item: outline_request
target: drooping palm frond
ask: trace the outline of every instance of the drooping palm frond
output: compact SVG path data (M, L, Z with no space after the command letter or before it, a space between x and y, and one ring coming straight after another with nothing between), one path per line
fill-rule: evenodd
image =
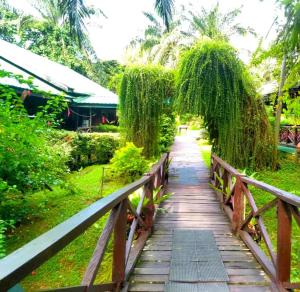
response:
M279 39L283 40L290 49L299 49L300 47L300 2L297 0L280 0L281 4L284 5L286 19L286 23L283 29L283 30L279 36Z
M44 19L51 22L52 24L57 25L61 24L63 15L61 10L59 6L59 0L31 0L32 5L39 13L42 17Z
M156 0L155 4L155 8L159 16L162 18L167 30L169 30L173 14L174 4L173 0Z
M84 22L85 19L90 17L90 11L87 7L84 2L84 0L59 0L59 4L63 15L68 21L69 26L71 35L78 40L78 44L82 47L82 43L85 38L85 34L86 28Z
M193 31L198 33L202 36L206 36L212 39L216 39L228 41L232 35L236 34L244 36L244 35L249 34L256 35L255 31L250 27L244 27L240 24L236 22L236 18L241 12L240 8L235 9L224 14L220 13L219 4L216 4L211 10L207 10L202 7L201 13L194 13L194 11L189 11L191 26Z

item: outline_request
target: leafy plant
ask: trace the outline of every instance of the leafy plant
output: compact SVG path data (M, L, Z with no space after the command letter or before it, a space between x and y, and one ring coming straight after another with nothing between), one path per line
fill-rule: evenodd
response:
M160 139L159 143L160 147L160 152L168 152L173 143L175 138L176 132L176 128L175 115L173 114L169 115L163 114L160 120Z
M159 155L159 150L160 118L163 111L168 105L173 96L174 92L173 88L174 82L173 73L170 71L166 71L159 67L143 66L137 67L131 67L126 69L123 76L120 92L120 123L124 131L125 140L130 141L139 147L143 147L143 153L147 159L148 158Z
M51 143L59 146L63 152L68 153L69 159L67 163L69 167L73 170L78 169L84 166L93 164L98 163L103 164L108 163L113 156L115 151L119 146L119 142L118 138L108 134L92 133L79 133L64 131L52 131Z
M249 167L256 168L275 167L275 162L274 153L276 150L272 130L268 121L266 112L261 102L256 97L255 89L252 81L246 69L237 56L236 52L231 46L224 42L216 41L204 41L199 44L187 52L182 57L180 66L177 76L177 80L178 96L176 102L176 107L181 114L188 113L201 116L203 117L204 124L208 129L210 141L212 141L214 151L225 160L239 168Z
M6 253L5 244L5 237L6 225L5 221L0 219L0 259L4 257L5 257Z
M162 185L157 188L153 190L153 202L155 205L159 205L166 200L173 194L171 193L165 193L161 194L162 188L163 187ZM129 196L129 199L132 205L135 209L137 208L141 198L141 190L138 190ZM143 208L147 206L149 204L149 200L148 198L144 198L143 204Z
M119 130L118 126L107 124L100 124L99 126L98 124L96 131L99 132L110 132L115 133L119 132Z
M130 142L131 143L126 143L126 146L116 150L114 157L111 160L111 170L115 175L128 181L133 181L140 176L146 172L149 168L149 163L142 155L142 148L137 148L134 144Z

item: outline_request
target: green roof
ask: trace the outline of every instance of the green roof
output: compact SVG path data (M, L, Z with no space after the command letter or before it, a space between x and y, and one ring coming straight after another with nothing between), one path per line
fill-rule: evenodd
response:
M38 55L20 47L2 40L0 40L0 68L13 73L22 75L26 78L30 77L34 77L33 83L40 89L51 93L55 95L61 94L62 92L71 97L75 103L79 104L102 105L118 105L118 96L112 92L93 81L65 66ZM25 84L16 84L16 81L12 78L1 78L0 82L12 86L25 89L30 89Z

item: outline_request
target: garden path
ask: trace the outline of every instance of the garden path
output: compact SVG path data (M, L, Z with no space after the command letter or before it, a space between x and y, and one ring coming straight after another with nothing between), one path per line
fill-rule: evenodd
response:
M188 135L177 137L170 156L172 160L170 167L170 171L168 188L168 192L173 193L171 197L163 203L161 207L167 211L158 214L156 218L152 235L148 240L130 279L129 291L165 291L165 283L169 281L170 265L172 246L172 236L174 229L190 229L209 230L213 232L216 243L229 278L228 287L230 291L271 291L270 286L270 281L258 263L243 242L233 235L231 232L229 220L220 208L219 202L215 193L209 186L209 171L201 158L199 148L194 137Z

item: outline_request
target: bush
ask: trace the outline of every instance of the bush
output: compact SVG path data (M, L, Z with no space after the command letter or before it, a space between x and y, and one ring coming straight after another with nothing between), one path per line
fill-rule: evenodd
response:
M159 142L160 148L161 153L169 151L170 146L172 146L176 134L176 130L175 115L173 114L169 116L165 114L163 114L161 119L160 126L161 124L160 135L160 140Z
M52 143L55 144L60 145L61 149L67 153L69 153L69 158L68 165L71 170L76 170L84 166L85 166L97 163L104 164L108 163L113 156L115 150L119 147L119 143L118 139L112 136L107 134L91 133L79 133L64 131L57 131L53 135L52 139Z
M9 112L2 111L3 109L1 106L0 121L1 126L0 135L0 177L10 186L14 186L23 193L43 188L47 184L56 184L60 178L62 178L66 170L65 164L68 159L57 148L50 144L47 138L47 130L41 120L31 120L25 116L18 120L17 115Z
M131 143L126 143L126 146L116 151L114 156L111 160L111 170L116 176L124 178L127 181L133 181L142 175L149 170L149 163L142 155L143 149L136 147L133 143L129 142Z
M5 257L6 253L5 244L5 236L6 226L5 221L0 219L0 259L4 257Z
M115 133L119 132L119 130L118 126L109 124L101 124L97 126L96 131L99 132L108 132Z
M19 223L31 210L26 207L26 194L38 190L42 189L47 185L56 185L62 182L67 169L66 164L68 160L68 155L62 152L60 148L51 144L50 134L52 130L46 125L46 121L41 118L29 119L23 111L23 107L18 108L14 107L10 102L0 102L0 202L0 218L6 220L12 219Z

